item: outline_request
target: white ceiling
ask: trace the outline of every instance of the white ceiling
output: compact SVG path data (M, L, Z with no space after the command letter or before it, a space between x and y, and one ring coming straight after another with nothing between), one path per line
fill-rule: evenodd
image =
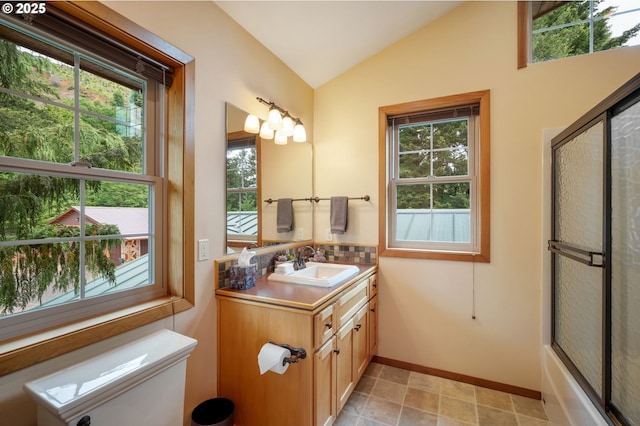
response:
M316 88L439 17L459 5L463 1L336 1L248 1L229 0L214 2L312 87Z

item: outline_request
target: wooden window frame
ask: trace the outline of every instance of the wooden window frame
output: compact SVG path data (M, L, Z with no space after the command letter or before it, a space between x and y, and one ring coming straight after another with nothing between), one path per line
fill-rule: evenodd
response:
M78 2L60 1L51 5L93 27L157 60L174 68L174 79L166 97L166 133L167 153L166 174L167 178L166 199L167 218L164 229L168 260L166 264L167 294L157 299L132 307L30 335L3 342L0 348L0 376L14 372L69 352L176 314L194 306L195 293L194 282L195 241L194 236L194 129L195 59L97 1Z
M519 0L517 4L517 68L519 69L526 68L528 64L530 56L530 47L531 23L529 18L530 2L531 1Z
M380 256L478 262L488 263L490 259L490 90L462 94L380 107L379 112L379 163L378 167L379 183L379 242ZM479 239L478 252L453 252L433 250L403 249L387 247L389 223L388 212L388 189L390 153L388 147L388 117L398 115L415 113L432 110L439 110L472 104L480 103L480 146L477 155L479 162L477 191L479 195L478 211L480 215L477 233Z

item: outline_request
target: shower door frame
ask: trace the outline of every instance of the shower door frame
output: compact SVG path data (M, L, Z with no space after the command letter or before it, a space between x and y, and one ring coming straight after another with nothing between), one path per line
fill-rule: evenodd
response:
M612 224L611 199L611 118L640 101L640 73L630 80L563 131L552 139L551 215L551 239L548 247L551 254L551 341L553 349L609 424L613 426L618 422L624 426L632 425L617 408L611 399L612 363L612 286L611 260L609 256L612 247L611 228ZM603 173L602 199L602 253L571 249L556 239L557 232L556 225L557 165L556 154L558 149L600 122L603 124L603 165L602 169ZM602 329L601 341L602 359L600 374L601 389L594 389L586 378L556 340L556 256L563 256L590 266L602 268Z

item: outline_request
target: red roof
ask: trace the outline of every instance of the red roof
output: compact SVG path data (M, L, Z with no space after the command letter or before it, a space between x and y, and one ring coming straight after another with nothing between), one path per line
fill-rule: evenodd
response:
M121 234L144 234L149 233L149 216L147 208L124 207L106 207L84 206L85 217L88 222L95 223L116 225L119 229ZM77 206L72 206L66 211L50 221L49 224L60 223L65 223L69 225L69 220L79 218L81 209Z

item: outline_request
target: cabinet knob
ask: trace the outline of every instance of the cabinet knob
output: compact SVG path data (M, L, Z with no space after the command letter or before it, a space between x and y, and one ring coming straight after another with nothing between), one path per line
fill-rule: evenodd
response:
M371 312L375 312L375 308L371 308L370 310Z
M340 349L338 348L337 348L332 351L337 354L341 353L340 352Z
M374 288L377 288L377 284L372 284L373 289Z
M326 327L330 329L332 328L332 322L328 322L324 324L325 326Z
M362 326L362 324L356 324L354 328L355 331L359 331Z
M77 422L77 426L90 426L91 424L91 420L90 416L86 415L88 416L84 416Z

